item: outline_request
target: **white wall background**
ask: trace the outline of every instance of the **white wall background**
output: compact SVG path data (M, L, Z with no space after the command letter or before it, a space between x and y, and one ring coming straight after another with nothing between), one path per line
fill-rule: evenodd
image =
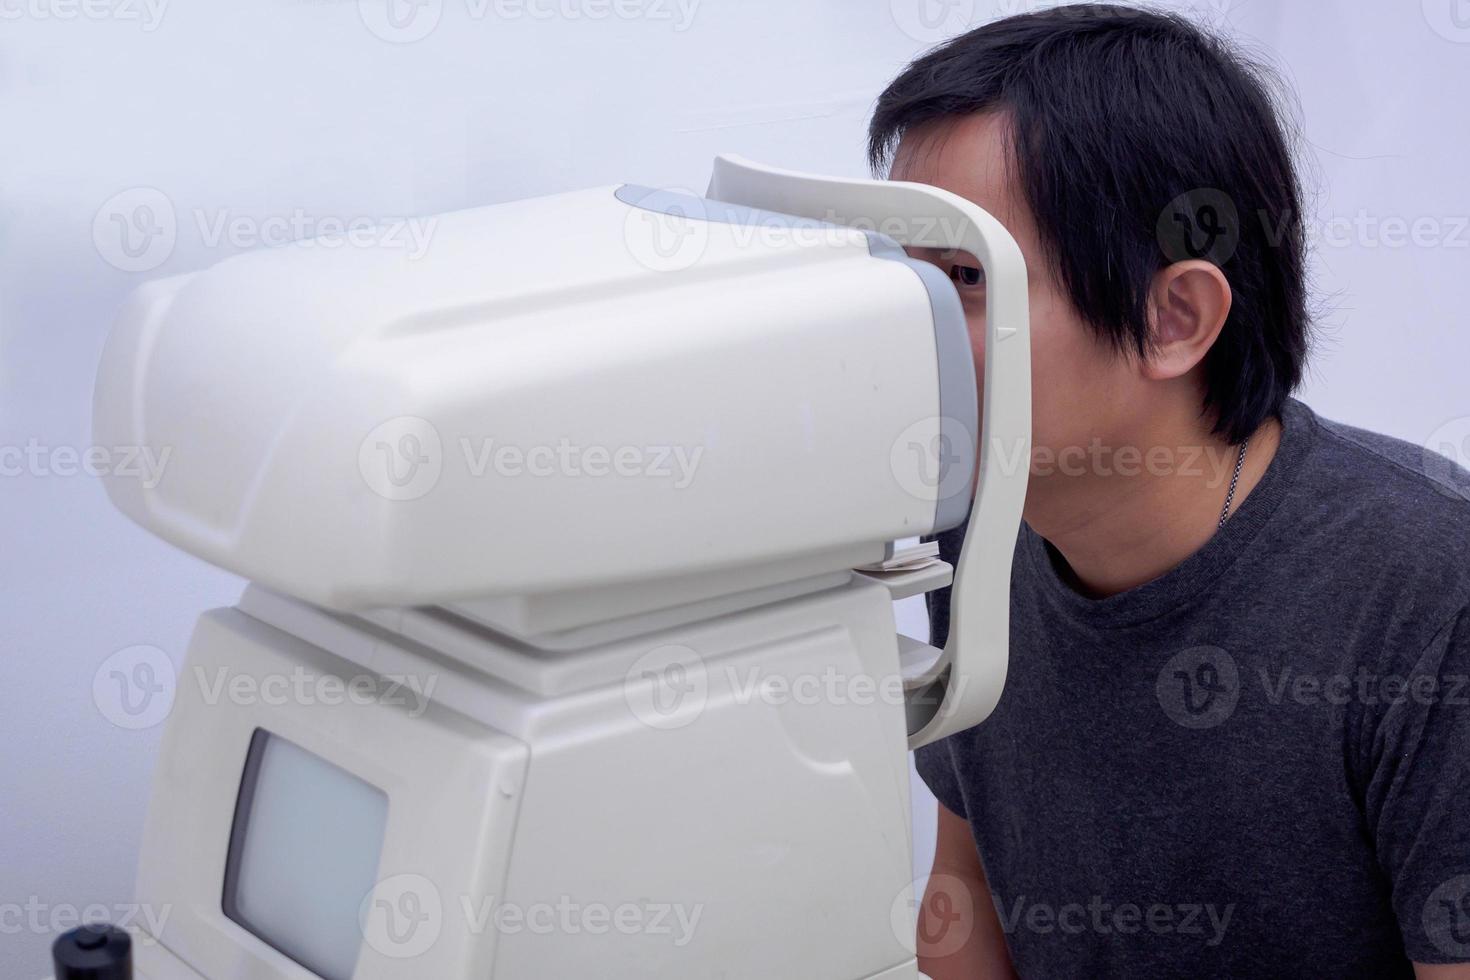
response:
M126 906L160 728L129 731L112 724L93 700L93 675L113 652L144 643L180 662L195 614L234 599L241 583L151 538L113 513L94 478L67 474L66 452L88 448L91 387L101 341L119 301L142 279L202 267L240 247L212 236L220 221L406 216L621 181L702 188L712 155L725 150L797 169L861 175L865 112L884 83L931 39L1032 4L1024 0L636 0L427 0L404 33L387 29L380 0L281 0L237 5L185 0L0 0L0 447L41 446L43 464L0 476L0 655L8 690L0 710L0 977L42 977L53 926L94 902L112 911ZM1318 229L1317 287L1330 306L1306 399L1329 415L1470 456L1470 398L1463 313L1470 303L1470 195L1465 178L1470 131L1462 106L1470 72L1470 1L1193 0L1195 14L1249 41L1286 68L1300 95ZM178 223L172 251L144 255L148 272L123 272L110 200L140 187L161 190ZM916 792L916 850L922 870L932 847L933 799ZM922 632L922 608L913 600L900 611L909 632ZM924 4L946 19L932 32L919 17Z

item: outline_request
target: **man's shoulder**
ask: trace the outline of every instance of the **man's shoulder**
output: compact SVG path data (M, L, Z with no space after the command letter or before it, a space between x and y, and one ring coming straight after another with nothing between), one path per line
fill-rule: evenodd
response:
M1470 455L1470 419L1466 419L1463 444L1451 444L1447 439L1442 447L1431 441L1420 444L1322 417L1308 410L1309 416L1328 447L1328 456L1381 481L1386 489L1464 512L1470 505L1470 473L1453 458L1462 453Z
M1304 469L1294 489L1295 503L1291 509L1304 530L1361 573L1392 587L1431 589L1450 603L1470 603L1470 472L1434 448L1316 416L1308 411L1302 414L1316 435Z
M1470 472L1433 446L1419 444L1314 415L1308 416L1318 435L1313 455L1314 489L1330 493L1332 498L1345 505L1345 513L1359 518L1370 529L1385 530L1400 540L1414 541L1416 533L1431 529L1437 538L1470 541ZM1470 438L1470 423L1466 423L1466 436Z

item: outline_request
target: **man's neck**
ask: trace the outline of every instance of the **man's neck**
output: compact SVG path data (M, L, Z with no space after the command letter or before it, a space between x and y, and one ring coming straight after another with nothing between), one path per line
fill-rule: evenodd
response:
M1115 447L1104 447L1101 455L1091 455L1086 475L1072 476L1060 471L1033 476L1024 514L1029 525L1055 547L1066 561L1074 587L1085 594L1101 598L1125 591L1162 576L1204 546L1215 533L1239 455L1239 446L1205 433L1183 430L1174 433L1156 432L1137 444L1143 460L1135 465ZM1232 502L1231 513L1236 511L1263 477L1281 441L1281 424L1271 418L1251 437Z

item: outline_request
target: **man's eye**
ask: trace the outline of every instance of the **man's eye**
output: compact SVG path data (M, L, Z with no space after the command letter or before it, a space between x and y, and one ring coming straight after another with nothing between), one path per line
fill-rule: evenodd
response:
M969 287L984 285L984 272L978 267L955 264L950 267L950 278L959 285Z

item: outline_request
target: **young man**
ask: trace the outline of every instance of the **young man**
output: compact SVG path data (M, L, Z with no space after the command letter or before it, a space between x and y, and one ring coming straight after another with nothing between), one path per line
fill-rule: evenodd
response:
M941 186L986 207L1016 236L1031 276L1035 456L1012 582L1010 675L998 709L986 723L918 751L918 767L940 802L935 866L920 915L920 966L933 977L1470 977L1470 473L1427 463L1421 448L1326 421L1289 396L1301 377L1309 339L1301 194L1281 120L1256 69L1184 21L1116 6L1081 5L999 20L952 41L910 65L880 98L871 127L872 159L893 178ZM977 361L983 357L985 282L973 256L922 252L952 274L969 314ZM932 595L933 643L944 644L948 594ZM965 531L941 535L942 553L953 563Z

